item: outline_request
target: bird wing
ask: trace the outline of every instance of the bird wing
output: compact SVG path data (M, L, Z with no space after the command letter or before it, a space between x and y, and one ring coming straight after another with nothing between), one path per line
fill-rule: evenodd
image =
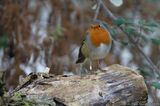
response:
M86 56L87 58L89 54L86 42L87 41L83 40L81 46L79 50L78 58L76 62L76 63L80 63L84 62L84 61L86 58Z

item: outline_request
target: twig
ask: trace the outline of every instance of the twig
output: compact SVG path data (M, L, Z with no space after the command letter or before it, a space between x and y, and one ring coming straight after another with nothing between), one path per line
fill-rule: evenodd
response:
M160 72L156 65L153 63L149 57L145 55L145 54L142 50L142 48L138 45L136 44L138 43L134 43L136 42L132 39L134 38L129 37L129 34L125 32L122 26L119 26L119 28L120 28L122 32L124 32L127 37L129 40L134 46L143 57L147 60L151 67L154 73L156 73L160 75ZM108 16L112 21L114 21L118 18L112 14L112 13L106 6L103 2L102 0L99 0L100 3L104 9Z
M148 62L150 65L154 73L158 73L160 76L160 71L159 70L156 66L151 60L148 56L146 56L144 52L143 52L141 47L136 43L137 42L132 39L134 38L129 37L129 34L125 32L123 28L121 27L119 27L125 34L128 38L129 40L137 50Z
M99 0L100 3L105 10L107 14L109 17L110 18L113 20L116 20L118 18L114 16L111 12L105 5L102 0Z
M100 1L96 1L99 3L97 3L97 7L93 20L95 21L97 19L101 5Z

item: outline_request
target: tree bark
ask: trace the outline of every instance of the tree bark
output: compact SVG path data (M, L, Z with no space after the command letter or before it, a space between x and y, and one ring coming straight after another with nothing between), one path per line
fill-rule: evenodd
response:
M54 106L56 105L61 106L65 105L70 106L119 106L124 105L122 106L129 105L144 105L147 101L148 94L146 85L145 84L143 77L133 70L129 68L115 64L111 66L104 68L104 70L97 71L97 72L91 75L80 76L76 75L72 76L57 76L52 78L48 78L38 79L26 87L23 88L18 91L19 92L26 95L26 99L34 101L40 104L41 105L44 103L49 104Z

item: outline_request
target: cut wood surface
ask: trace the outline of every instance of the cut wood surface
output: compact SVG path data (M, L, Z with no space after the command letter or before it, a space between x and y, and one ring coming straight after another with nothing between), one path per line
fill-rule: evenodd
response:
M37 79L34 82L27 86L19 90L22 94L25 94L28 100L33 100L38 103L43 104L49 104L54 106L54 105L58 104L70 106L105 106L136 105L144 105L147 101L148 94L146 85L145 85L143 77L131 69L123 66L117 65L116 64L105 68L104 69L103 71L100 70L95 73L96 74L80 76L76 75L70 76L56 76L52 78Z

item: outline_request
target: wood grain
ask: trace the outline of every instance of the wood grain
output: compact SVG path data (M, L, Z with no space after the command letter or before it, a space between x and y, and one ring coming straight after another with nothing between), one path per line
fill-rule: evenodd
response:
M61 105L74 106L105 106L136 105L144 105L147 101L148 94L146 85L145 85L143 77L131 69L120 65L115 64L115 65L110 66L105 68L104 69L103 71L99 70L95 74L82 76L78 76L78 75L66 77L62 76L57 76L53 78L36 80L35 82L24 88L19 91L20 92L26 95L26 96L29 100L40 101L44 104L44 102L51 103L51 105L55 105L56 103L60 103Z

